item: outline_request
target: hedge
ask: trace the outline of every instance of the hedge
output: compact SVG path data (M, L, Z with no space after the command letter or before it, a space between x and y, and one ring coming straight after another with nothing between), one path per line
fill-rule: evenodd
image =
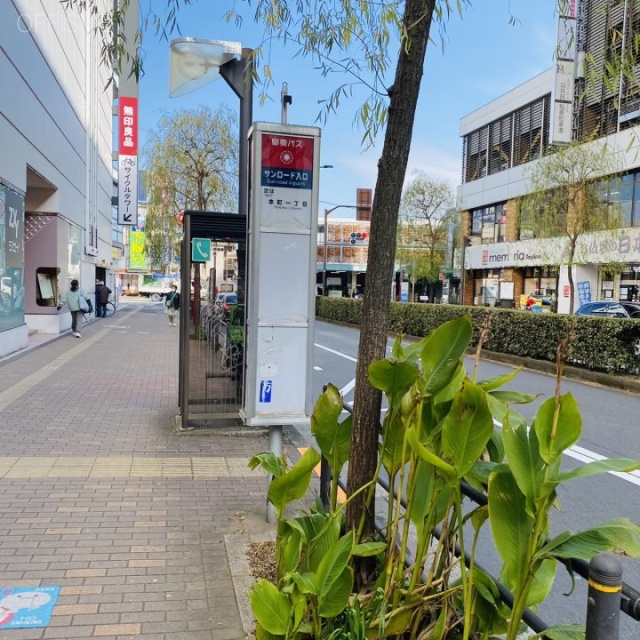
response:
M557 347L573 328L574 333L569 361L572 365L591 370L614 374L640 374L640 320L581 317L549 313L534 313L518 310L483 307L469 307L449 304L391 303L388 328L391 333L419 337L425 336L438 326L463 314L467 314L471 317L474 329L473 346L477 345L482 327L489 322L489 331L482 348L489 351L545 361L555 362ZM337 298L318 296L316 300L316 314L318 318L360 326L363 300L359 299Z

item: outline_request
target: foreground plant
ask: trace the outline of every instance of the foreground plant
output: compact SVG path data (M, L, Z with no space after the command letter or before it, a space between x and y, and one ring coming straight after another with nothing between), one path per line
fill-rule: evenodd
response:
M610 460L591 463L565 473L560 468L563 452L578 441L581 429L580 413L572 396L559 394L542 404L531 426L512 406L533 401L533 395L502 389L518 372L483 381L468 378L463 359L473 335L468 315L443 325L419 342L405 348L398 338L390 358L373 363L369 370L370 383L386 395L388 406L381 428L376 479L388 478L389 496L379 540L362 540L364 516L357 531L344 529L344 506L337 503L337 482L333 482L329 510L319 504L309 513L291 519L284 515L288 504L304 496L321 453L310 448L292 468L271 454L260 454L251 463L265 467L274 476L268 495L278 514L277 549L277 585L258 580L250 596L257 623L257 640L276 638L399 638L403 639L490 638L502 633L507 640L516 639L524 610L543 601L552 586L558 561L573 558L589 559L598 552L611 551L640 556L640 527L622 518L578 534L564 533L548 541L550 509L556 505L559 483L606 471L629 471L640 466L633 460ZM312 419L312 432L336 479L351 456L351 416L340 423L344 400L331 384L317 402ZM494 581L475 567L476 542L487 520L502 562L501 581L515 594L512 610L501 602ZM375 558L373 577L365 587L354 593L354 568L360 567L357 557ZM463 508L462 481L488 494L488 507ZM557 640L581 637L582 632L573 627L556 627L544 634ZM375 509L371 487L364 487L367 509Z

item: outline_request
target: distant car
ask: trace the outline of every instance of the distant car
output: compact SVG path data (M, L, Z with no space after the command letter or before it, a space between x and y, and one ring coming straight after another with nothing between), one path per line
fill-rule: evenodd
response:
M215 299L215 304L223 308L225 312L229 312L232 308L238 304L238 298L236 293L219 293Z
M636 303L621 301L611 301L597 301L585 303L579 307L575 314L581 316L613 318L627 318L640 319L640 303Z

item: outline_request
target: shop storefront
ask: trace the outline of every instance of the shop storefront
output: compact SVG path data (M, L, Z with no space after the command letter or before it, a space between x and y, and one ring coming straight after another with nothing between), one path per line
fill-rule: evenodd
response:
M22 348L27 345L28 333L25 323L24 256L24 214L25 208L24 195L0 181L0 355Z
M570 313L570 293L567 267L568 255L566 238L526 240L518 242L490 244L467 247L464 256L466 280L473 294L473 305L518 307L522 295L535 294L544 300L544 304L557 309L561 313ZM587 234L578 238L574 260L573 279L575 286L574 309L583 302L602 299L627 300L638 299L640 291L640 228L628 228L621 230Z

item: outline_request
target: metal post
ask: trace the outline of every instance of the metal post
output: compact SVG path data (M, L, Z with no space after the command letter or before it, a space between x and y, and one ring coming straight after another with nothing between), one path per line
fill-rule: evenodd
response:
M243 94L240 101L240 115L239 130L240 134L239 149L239 214L248 216L248 175L249 171L248 162L248 137L253 115L253 50L248 48L242 48L243 77Z
M586 640L619 640L619 624L622 578L622 566L620 560L614 554L598 554L589 563L588 598L586 629Z
M324 211L324 221L323 244L323 291L322 295L326 296L328 295L327 288L327 233L328 235L327 223L329 212L326 208Z
M272 453L279 457L282 455L282 426L275 425L271 425L268 432L269 442L269 448ZM277 524L277 516L275 508L271 502L267 501L267 512L266 519L269 524ZM272 476L269 476L269 483L272 480Z
M180 350L179 378L180 382L179 387L181 418L181 428L184 430L188 428L189 407L189 373L190 359L189 349L190 319L189 310L191 262L191 216L185 212L183 219L183 236L181 260L181 301L179 313L180 320L179 324Z
M286 82L282 84L281 95L281 124L286 125L288 122L288 118L287 109L288 105L292 104L292 96L288 92L288 86Z

